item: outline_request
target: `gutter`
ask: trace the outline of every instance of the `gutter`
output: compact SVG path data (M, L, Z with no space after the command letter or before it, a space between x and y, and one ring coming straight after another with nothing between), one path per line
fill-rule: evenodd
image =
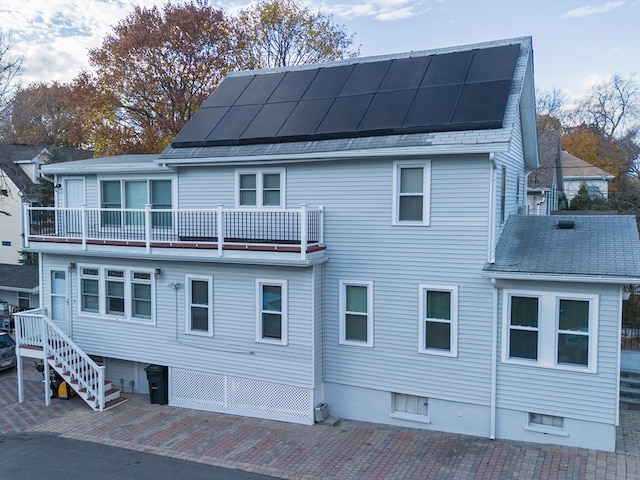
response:
M556 281L565 282L569 281L579 283L599 283L624 285L635 284L640 284L640 277L622 276L591 275L573 274L559 274L537 273L503 272L485 271L481 272L482 277L494 280L516 280L539 281Z
M496 424L497 402L497 344L498 300L498 288L495 279L492 279L493 308L492 325L492 345L491 376L491 388L490 411L490 433L489 438L494 441L496 437Z

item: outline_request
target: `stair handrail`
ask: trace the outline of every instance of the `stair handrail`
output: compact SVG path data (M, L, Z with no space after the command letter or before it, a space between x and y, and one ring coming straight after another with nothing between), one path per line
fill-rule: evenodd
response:
M99 365L88 356L81 348L47 317L45 309L34 309L14 315L15 320L16 342L19 346L25 344L30 346L42 348L45 359L54 365L61 364L60 371L69 372L69 385L76 390L85 389L87 393L86 403L94 402L97 409L102 412L105 406L104 389L105 367ZM42 322L40 328L34 328L34 325L27 325L26 319L38 319ZM65 356L61 354L62 349L71 349L71 355ZM77 385L72 382L77 380ZM71 363L69 359L75 360Z

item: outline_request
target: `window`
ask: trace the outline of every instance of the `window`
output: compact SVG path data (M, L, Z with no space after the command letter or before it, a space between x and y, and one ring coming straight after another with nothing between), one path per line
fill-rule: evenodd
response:
M30 294L27 292L17 292L18 306L19 311L29 310L30 306Z
M391 416L392 418L396 418L413 421L418 421L424 423L429 423L428 412L428 397L398 393L392 393L392 400L393 410Z
M186 309L186 333L213 336L213 278L205 276L187 276L186 281Z
M564 418L562 417L537 413L528 413L527 424L526 422L525 430L541 432L541 433L558 435L563 436L568 436L564 430Z
M394 196L393 219L393 224L424 225L429 225L429 214L430 162L395 162L393 180Z
M344 281L340 281L339 287L340 289L339 301L340 307L340 319L339 317L340 336L339 343L344 344L373 347L373 282Z
M587 369L594 373L596 369L596 332L598 305L598 296L581 294L564 295L553 292L538 292L534 294L511 291L505 291L505 317L503 337L503 361L532 364L548 367Z
M152 321L154 309L154 298L153 294L155 285L152 271L137 269L83 266L79 266L80 312L90 315L96 315L127 320L143 321L148 322Z
M283 281L256 280L257 299L256 316L256 341L281 344L286 345L288 341L287 300L287 283Z
M260 171L252 171L240 170L236 172L237 196L236 202L239 207L284 207L284 202L282 193L284 189L284 170L269 170Z
M457 356L457 316L458 292L457 287L443 287L424 285L419 285L420 298L419 313L420 317L419 332L419 352L428 353Z
M121 226L124 221L124 225L144 225L144 208L148 203L153 210L172 209L172 189L171 180L130 180L126 181L116 180L103 180L101 184L101 208L111 210L102 212L102 226ZM152 226L156 228L171 228L171 212L152 212ZM122 208L140 211L121 213Z
M509 340L509 358L516 358L538 360L538 328L539 324L538 305L539 298L535 297L514 296L511 297L511 304Z

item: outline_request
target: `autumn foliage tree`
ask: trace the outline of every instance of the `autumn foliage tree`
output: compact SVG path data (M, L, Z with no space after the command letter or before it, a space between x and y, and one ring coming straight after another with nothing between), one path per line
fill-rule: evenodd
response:
M96 103L91 124L97 137L95 148L102 155L122 153L148 153L161 151L191 117L229 70L239 65L239 50L244 45L231 20L221 11L210 6L206 0L194 0L182 5L167 4L161 9L136 7L133 12L116 26L99 48L90 51L90 63L94 70L87 77L86 88L95 87ZM115 102L108 108L109 101Z
M335 60L347 57L356 56L358 52L351 49L353 44L353 36L348 34L343 26L333 23L332 17L303 6L292 0L277 0L275 1L264 1L243 10L239 16L240 26L248 41L244 54L248 64L255 68L271 68Z

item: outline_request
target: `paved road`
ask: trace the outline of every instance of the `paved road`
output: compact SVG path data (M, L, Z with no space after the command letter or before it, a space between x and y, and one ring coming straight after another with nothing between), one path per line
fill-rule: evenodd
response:
M266 480L272 477L219 467L94 443L65 438L50 434L32 433L0 435L0 480L35 480L58 479L83 480L120 480L124 479L151 480Z

